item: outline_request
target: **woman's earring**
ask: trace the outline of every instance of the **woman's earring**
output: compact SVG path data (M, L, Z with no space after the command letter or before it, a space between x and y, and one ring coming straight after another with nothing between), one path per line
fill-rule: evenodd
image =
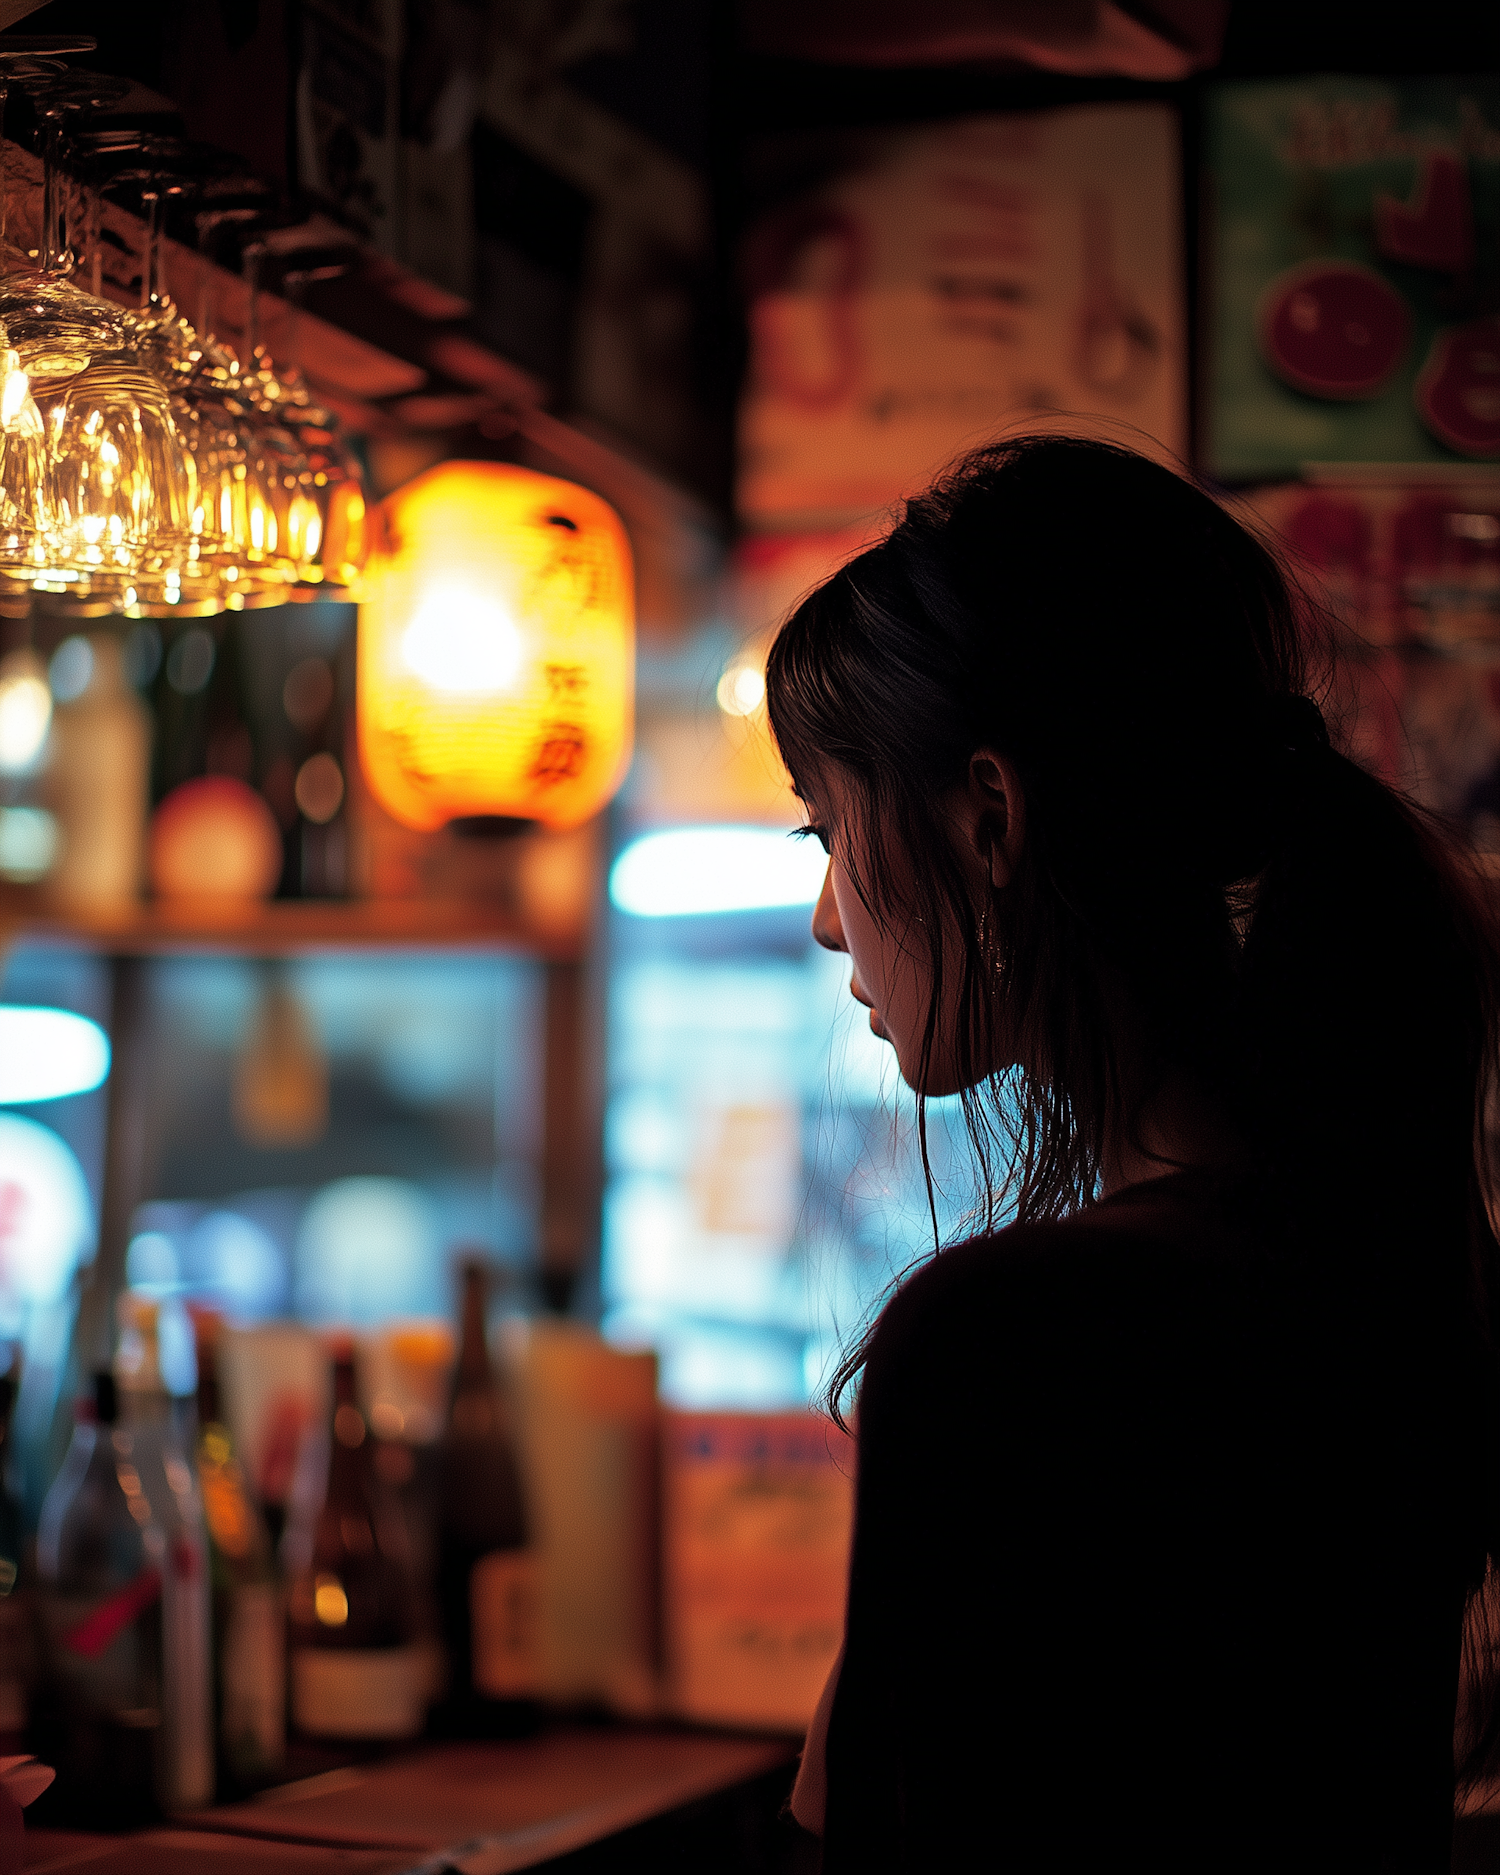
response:
M980 953L986 964L990 968L998 975L1004 972L1004 959L999 942L989 932L989 907L981 913L977 934Z

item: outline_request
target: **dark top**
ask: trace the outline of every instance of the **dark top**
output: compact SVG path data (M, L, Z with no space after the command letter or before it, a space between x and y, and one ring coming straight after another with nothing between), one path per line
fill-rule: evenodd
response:
M1022 1226L942 1252L904 1284L881 1317L865 1368L858 1409L859 1469L845 1658L829 1730L825 1875L888 1870L1190 1870L1447 1871L1453 1798L1452 1737L1463 1591L1452 1528L1455 1481L1433 1426L1434 1359L1402 1344L1426 1332L1360 1300L1358 1242L1312 1257L1285 1214L1251 1190L1191 1172L1136 1186L1064 1223Z

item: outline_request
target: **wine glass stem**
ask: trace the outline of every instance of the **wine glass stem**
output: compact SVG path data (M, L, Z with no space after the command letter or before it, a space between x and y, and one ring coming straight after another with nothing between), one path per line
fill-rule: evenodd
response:
M243 254L243 269L248 291L247 322L247 350L249 357L253 360L259 344L259 308L260 270L264 249L258 242L245 247Z
M61 260L59 233L62 194L59 159L61 132L60 116L55 113L48 116L44 148L43 219L40 265L44 272L53 273L60 270Z
M147 208L146 241L141 280L141 309L148 312L158 300L159 253L161 234L160 226L162 197L160 192L154 189L144 193L143 198Z
M4 122L9 86L8 72L0 68L0 253L7 245L9 196L8 181L9 164L5 154L6 148L4 141Z

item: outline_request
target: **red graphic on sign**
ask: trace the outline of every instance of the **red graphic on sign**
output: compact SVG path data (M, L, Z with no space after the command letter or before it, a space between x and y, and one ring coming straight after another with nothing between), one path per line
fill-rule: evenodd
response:
M1460 274L1469 272L1474 262L1474 240L1468 173L1464 162L1451 152L1434 152L1426 156L1412 203L1404 203L1383 191L1375 196L1374 211L1378 251L1386 258L1424 268Z
M1500 318L1490 316L1439 333L1415 386L1415 405L1424 424L1438 440L1459 453L1475 457L1500 457Z
M1266 288L1258 309L1257 329L1262 354L1273 371L1294 389L1329 400L1360 400L1378 395L1406 356L1411 340L1411 317L1404 300L1377 272L1356 263L1321 260L1303 263L1280 274Z

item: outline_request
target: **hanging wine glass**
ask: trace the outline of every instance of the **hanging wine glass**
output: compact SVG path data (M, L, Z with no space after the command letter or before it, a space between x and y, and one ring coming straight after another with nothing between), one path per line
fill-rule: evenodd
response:
M55 200L44 200L36 258L18 245L8 178L0 174L0 298L5 323L0 330L0 603L11 616L29 607L30 581L45 565L49 517L45 425L33 393L30 365L39 365L43 374L53 367L67 376L87 362L87 347L72 348L67 342L69 322L64 312L61 347L52 345L36 261L47 247L47 224L56 225ZM13 44L0 53L0 131L13 88L23 90L63 77L67 68L57 58L40 56L34 46Z
M262 396L261 409L273 415L305 459L288 503L288 547L297 564L297 576L286 596L296 601L332 597L354 584L367 556L366 515L362 475L358 461L339 434L336 417L313 399L294 353L290 365L277 365L258 341L251 351ZM304 288L315 281L339 277L348 271L348 263L338 259L331 264L289 270L283 277L295 320L300 321Z
M59 147L65 118L116 93L87 74L46 75L29 87L44 130L43 230L35 274L0 280L0 317L42 423L40 485L26 493L34 528L4 570L29 578L34 586L97 609L102 603L127 608L138 601L143 583L174 584L187 557L196 492L196 469L173 420L168 389L126 346L120 310L75 288L65 276L75 259L67 243ZM0 408L11 386L0 383ZM20 467L35 470L30 455Z
M250 606L284 603L296 579L310 504L301 494L301 481L309 466L296 441L280 422L281 385L269 368L259 341L261 245L253 244L244 251L243 268L249 290L247 344L249 363L225 389L224 404L238 422L247 450L246 508L248 583L239 603Z
M70 278L76 257L70 244L67 210L68 189L59 154L66 120L86 110L118 101L127 88L125 81L67 70L51 60L9 58L8 89L19 89L30 99L42 132L43 176L39 238L35 257L16 255L19 264L0 277L0 321L33 381L58 382L85 368L94 352L118 349L124 331L120 309L77 288Z
M115 604L131 616L205 615L224 609L227 572L230 594L239 571L240 549L233 516L244 501L235 484L245 476L245 458L229 419L218 406L211 382L205 396L199 379L234 375L238 366L232 355L204 340L181 315L167 290L164 261L166 203L187 195L196 179L169 166L195 159L193 146L131 132L112 131L75 140L73 150L93 153L89 171L93 186L89 222L97 239L98 205L105 191L126 193L130 207L143 210L144 244L139 260L140 307L123 315L127 349L157 378L168 396L174 424L192 464L196 480L185 553L178 565L143 569L127 590L116 581Z
M140 308L125 315L127 349L154 375L168 397L174 426L193 470L194 481L186 542L173 542L174 556L168 564L140 567L129 592L119 591L119 607L131 616L209 615L224 608L223 569L226 547L231 564L237 559L237 543L219 538L224 485L233 481L237 463L233 437L194 391L194 374L205 358L201 339L181 314L166 287L164 260L164 212L167 202L188 192L191 181L160 165L166 157L181 157L182 146L159 139L136 139L134 167L113 170L108 185L138 184L146 237L140 263ZM109 153L116 159L127 150L117 138Z
M356 584L369 552L363 480L356 457L340 435L331 413L310 401L292 405L287 412L289 424L306 454L311 480L307 493L317 510L316 525L306 528L298 583L290 593L294 599L336 597Z
M165 286L163 208L170 198L187 193L184 178L149 165L115 173L112 185L137 184L148 231L142 267L141 310L127 317L130 340L170 390L176 422L194 458L198 484L187 563L173 586L138 595L127 611L154 613L206 609L207 595L229 609L282 602L296 568L285 549L289 506L283 490L289 472L296 472L295 450L270 431L256 407L255 387L245 379L233 354L206 339L182 318ZM189 153L181 145L166 151L160 140L143 140L140 153L155 160L168 153L181 160Z

